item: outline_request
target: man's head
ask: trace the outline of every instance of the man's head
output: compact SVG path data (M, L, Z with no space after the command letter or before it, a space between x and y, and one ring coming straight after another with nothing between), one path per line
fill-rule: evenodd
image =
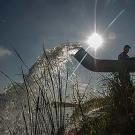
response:
M125 45L123 49L126 54L130 51L128 50L132 48L128 45Z

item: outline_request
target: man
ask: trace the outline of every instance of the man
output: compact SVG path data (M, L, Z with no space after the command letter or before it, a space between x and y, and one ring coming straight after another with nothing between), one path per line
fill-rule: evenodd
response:
M123 89L123 95L122 93L123 100L124 98L126 102L123 102L123 106L125 103L126 107L126 112L129 114L127 115L131 122L132 124L132 119L134 118L133 115L133 109L134 111L133 107L133 103L132 96L134 92L134 90L132 88L133 84L132 86L132 81L130 79L130 74L127 70L126 68L122 67L121 66L121 71L119 73L119 79L122 85ZM130 59L128 60L132 59L135 59L134 57L130 58L128 55L129 49L130 49L132 48L128 45L125 45L123 49L123 52L119 55L118 56L118 60L125 60Z
M122 84L123 83L127 83L125 84L129 83L130 85L130 75L128 71L126 71L126 68L125 70L120 72L119 74L119 78ZM122 53L118 55L118 60L124 60L129 59L128 52L130 51L128 50L132 48L128 45L125 45L123 49L123 52Z
M128 45L125 45L123 49L123 52L118 56L118 60L124 60L129 58L128 54L129 50L130 49L132 48Z

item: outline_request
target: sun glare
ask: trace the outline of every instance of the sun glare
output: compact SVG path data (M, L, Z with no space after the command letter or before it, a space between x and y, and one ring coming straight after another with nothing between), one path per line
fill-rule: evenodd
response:
M88 38L87 43L90 47L96 50L97 49L101 46L102 46L103 42L103 38L101 37L102 36L96 33L94 33Z

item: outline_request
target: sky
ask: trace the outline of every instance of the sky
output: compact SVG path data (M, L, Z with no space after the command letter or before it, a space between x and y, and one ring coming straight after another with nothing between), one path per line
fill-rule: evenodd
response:
M43 42L45 42L45 48L52 48L56 46L60 43L67 42L67 41L72 42L83 42L93 33L95 24L95 4L96 0L0 0L0 70L6 73L12 78L17 81L20 79L19 73L21 72L21 67L22 63L20 63L14 52L12 48L14 47L19 53L22 57L26 64L30 67L42 53ZM118 54L122 51L123 46L126 44L130 44L132 48L129 54L131 56L135 56L135 31L134 27L135 23L135 0L97 0L96 20L97 32L103 34L104 42L103 46L97 51L96 57L103 59L117 59ZM0 74L0 89L8 84L8 80L4 76ZM113 21L112 25L108 25ZM106 28L108 28L105 33Z

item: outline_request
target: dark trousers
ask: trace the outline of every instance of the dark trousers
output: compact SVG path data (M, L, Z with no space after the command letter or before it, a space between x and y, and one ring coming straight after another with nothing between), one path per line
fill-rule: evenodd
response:
M124 85L126 85L129 84L127 85L131 84L130 77L130 76L129 72L125 71L126 72L119 72L119 78L120 82Z

